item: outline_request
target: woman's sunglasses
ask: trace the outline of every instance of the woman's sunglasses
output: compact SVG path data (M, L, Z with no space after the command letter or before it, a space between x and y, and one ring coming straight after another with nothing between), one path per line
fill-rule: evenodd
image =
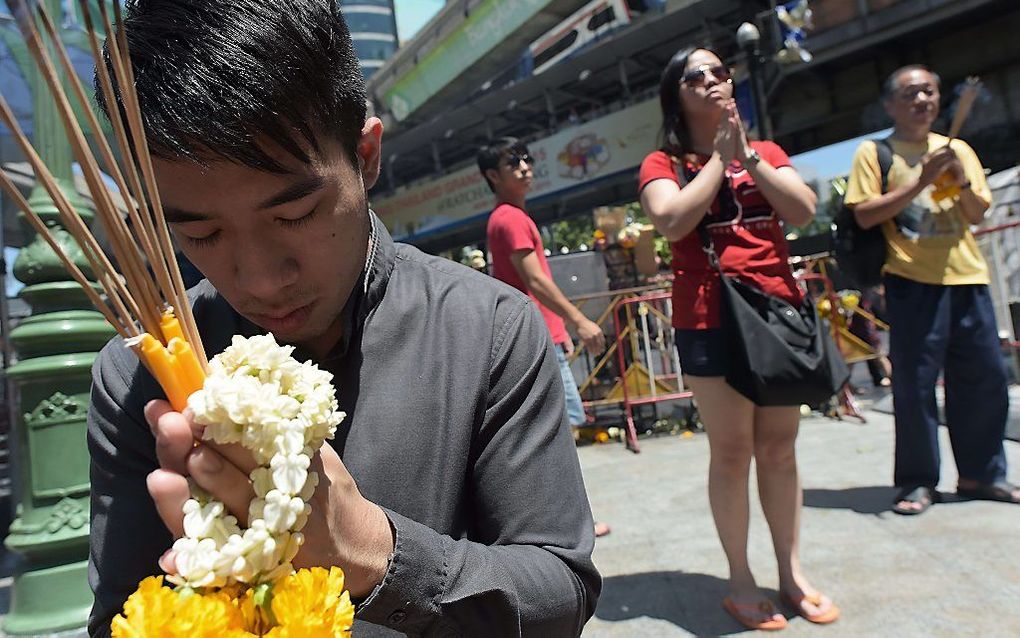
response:
M725 82L731 79L732 73L730 69L723 65L706 65L700 66L685 73L681 79L681 83L690 86L697 87L704 86L707 73L711 73L713 77L722 82Z

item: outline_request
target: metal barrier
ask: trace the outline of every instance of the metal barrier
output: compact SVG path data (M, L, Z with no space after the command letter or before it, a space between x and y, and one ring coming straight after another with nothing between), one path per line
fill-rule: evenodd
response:
M890 326L859 306L862 291L852 290L836 290L828 270L834 259L829 252L821 254L791 259L791 266L802 266L803 270L795 271L795 278L812 298L819 316L828 320L834 342L848 364L866 361L887 355L851 332L850 325L854 316L859 316L880 330L888 331ZM856 417L863 423L867 421L848 382L836 396L839 405L831 416L840 418L840 408L846 415Z
M1020 228L1020 221L1009 221L980 228L973 233L989 267L991 284L990 289L994 304L997 322L1000 334L1008 334L1008 342L1014 349L1020 347L1010 306L1020 300L1020 237L1015 229Z
M611 339L605 353L587 353L581 344L568 359L573 363L584 355L588 365L579 388L587 411L614 405L623 411L624 440L628 449L639 452L634 408L669 401L690 400L693 394L685 388L672 328L671 278L655 284L573 297L571 301L583 311L586 306L602 305L595 321ZM888 331L890 326L859 304L862 292L854 290L836 290L829 272L834 262L829 252L790 259L797 281L813 299L820 315L828 319L836 344L850 365L888 355L851 332L850 324L854 317L859 317L881 331ZM974 232L991 271L991 290L1001 333L1008 330L1007 344L1020 354L1020 341L1016 336L1010 305L1020 298L1020 239L1015 231L1020 225L1018 219L985 227ZM839 418L842 413L867 422L848 384L837 397L838 409L828 415ZM611 388L599 382L600 377L609 377Z
M672 327L671 281L663 283L580 296L570 300L581 309L595 302L608 302L595 321L610 338L605 352L594 355L594 365L589 358L589 368L584 379L579 385L579 392L590 397L583 403L587 411L617 405L624 413L624 438L627 448L635 452L640 452L635 421L635 407L670 401L690 399L693 394L684 388ZM604 386L596 383L600 376L608 374L614 382L607 390L597 391ZM584 354L583 346L576 349L570 358L571 363Z
M989 267L990 287L1000 340L1008 367L1010 383L1020 382L1020 340L1016 330L1020 314L1013 311L1020 303L1020 233L1016 232L1020 222L1012 218L1015 213L1014 206L1020 202L1006 200L996 203L997 210L993 212L992 220L1000 222L981 227L973 233Z
M667 401L690 400L693 394L685 388L672 328L671 280L665 280L658 284L573 297L571 301L580 309L593 302L606 302L605 306L594 320L611 339L605 352L594 355L594 364L587 355L588 369L579 387L587 411L609 406L618 406L623 412L625 441L627 448L635 452L640 452L635 421L635 408ZM887 325L853 301L853 294L836 292L827 269L831 258L828 253L792 260L791 265L802 267L795 277L807 293L813 296L820 314L828 319L837 345L849 363L885 356L849 330L849 321L856 313L882 330L889 330ZM844 414L866 420L848 384L838 396L838 407L830 416L840 417L840 407ZM612 378L613 386L599 393L595 387L600 375ZM569 358L571 364L586 352L580 345Z

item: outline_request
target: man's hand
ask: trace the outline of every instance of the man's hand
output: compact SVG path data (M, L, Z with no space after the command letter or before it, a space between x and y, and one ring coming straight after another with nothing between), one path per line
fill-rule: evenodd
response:
M302 532L306 540L294 561L295 567L340 566L344 571L348 589L355 598L367 596L384 577L394 545L393 531L384 512L362 496L353 479L332 447L327 442L312 459L310 470L319 473L319 483L310 501L312 512ZM222 445L203 441L195 445L204 428L193 423L187 415L173 411L166 401L155 400L146 405L145 417L156 439L156 452L161 467L147 477L147 486L162 520L176 539L183 535L183 504L190 498L187 477L191 477L198 485L223 502L243 527L248 525L248 506L255 495L248 476L256 465L250 453L238 444ZM160 560L161 567L168 572L175 572L173 552L169 550Z
M576 329L579 337L586 348L593 354L598 354L604 351L605 347L605 337L601 328L597 324L585 318L576 323Z
M921 187L925 187L933 183L942 174L951 168L954 162L959 163L955 153L948 145L926 154L921 158L921 172L918 178L918 182Z
M967 182L966 174L962 163L957 156L947 166L946 171L951 176L953 185L962 186Z

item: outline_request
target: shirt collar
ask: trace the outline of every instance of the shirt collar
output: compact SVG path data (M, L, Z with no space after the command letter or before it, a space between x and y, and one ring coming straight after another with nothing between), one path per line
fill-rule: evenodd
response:
M341 320L342 332L340 340L321 363L333 361L346 355L353 340L360 337L364 322L368 315L382 299L395 262L396 247L391 237L383 224L374 211L369 210L369 245L364 266L362 272L341 312ZM239 333L247 337L266 333L263 329L235 311L239 321ZM310 354L298 347L293 354L299 360L311 359Z

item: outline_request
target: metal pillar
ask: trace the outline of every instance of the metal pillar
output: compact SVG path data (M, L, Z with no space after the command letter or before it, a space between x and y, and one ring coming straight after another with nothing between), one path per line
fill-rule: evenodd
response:
M431 144L432 157L434 165L434 170L436 175L441 175L443 171L443 166L438 142L432 139Z
M631 89L629 83L629 79L626 67L626 60L621 58L618 62L618 68L619 78L622 90L622 94L624 98L629 100L632 96Z
M548 89L543 89L543 93L548 121L547 125L550 130L554 132L558 129L558 123L554 101L550 92Z
M19 294L32 307L32 315L10 332L10 340L20 360L7 370L20 405L14 425L17 513L4 544L21 559L14 577L10 612L2 624L5 635L34 635L77 630L85 626L93 598L87 583L89 519L89 459L85 439L92 365L97 351L115 332L92 307L76 283L72 281L48 246L38 236L33 243L21 251L14 265L14 276L26 285ZM75 193L71 169L72 155L52 99L35 69L27 72L34 93L34 145L86 221L94 217L88 203ZM59 228L57 210L43 188L37 185L29 197L30 205L50 227ZM87 264L70 235L59 229L57 235L87 275ZM44 0L51 15L62 16L61 0Z
M761 51L761 37L759 29L752 23L746 22L739 26L736 37L739 47L745 51L747 59L759 139L764 140L771 139L772 135L764 86L763 77L765 59Z

